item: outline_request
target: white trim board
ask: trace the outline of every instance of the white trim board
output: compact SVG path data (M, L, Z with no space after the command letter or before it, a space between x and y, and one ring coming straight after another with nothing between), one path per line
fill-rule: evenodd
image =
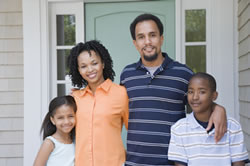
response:
M39 133L41 117L42 108L42 63L41 59L42 55L41 40L41 6L39 0L23 0L22 4L23 8L23 32L24 40L23 38L24 56L24 161L23 159L24 165L32 165L32 163L36 154L37 147L40 145Z

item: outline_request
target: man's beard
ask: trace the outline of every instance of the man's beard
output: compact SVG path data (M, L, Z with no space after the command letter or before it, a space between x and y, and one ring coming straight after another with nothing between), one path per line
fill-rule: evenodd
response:
M156 52L155 54L154 54L150 56L148 56L144 54L143 56L145 60L146 61L151 62L157 59L158 55Z

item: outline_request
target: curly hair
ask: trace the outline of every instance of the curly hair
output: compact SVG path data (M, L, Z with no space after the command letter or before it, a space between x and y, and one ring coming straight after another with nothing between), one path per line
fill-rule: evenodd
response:
M114 81L115 71L114 73L113 66L113 62L111 57L108 51L99 41L95 40L93 40L83 43L79 43L74 47L71 50L70 54L68 58L69 75L71 78L73 87L74 86L78 86L76 87L81 88L87 85L88 85L88 83L80 74L78 68L78 57L82 52L87 51L91 56L91 52L89 51L94 51L98 57L99 55L103 64L104 62L103 76L105 80L108 79Z

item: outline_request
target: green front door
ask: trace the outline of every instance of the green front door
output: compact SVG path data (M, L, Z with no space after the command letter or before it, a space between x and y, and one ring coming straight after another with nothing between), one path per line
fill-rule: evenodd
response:
M89 3L85 3L85 39L86 41L94 39L100 40L103 45L107 48L113 60L115 73L116 73L115 82L119 83L120 74L123 68L128 64L135 62L139 60L140 56L133 44L129 29L130 24L135 17L143 13L152 13L160 18L164 26L164 43L162 49L163 52L167 52L169 56L175 59L175 0L154 0L150 1L125 2ZM123 132L123 140L127 139L126 138L126 133Z

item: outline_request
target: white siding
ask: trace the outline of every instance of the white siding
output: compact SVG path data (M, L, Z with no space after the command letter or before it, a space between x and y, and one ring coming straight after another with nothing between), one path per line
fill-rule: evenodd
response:
M19 164L23 162L23 159L21 158L6 158L4 159L0 159L0 165L3 166L18 166L22 164Z
M10 117L12 118L0 118L0 128L1 132L10 131L22 131L23 129L23 118L16 118Z
M6 118L10 117L8 118L12 117L14 118L16 117L23 118L23 104L17 104L13 105L5 104L6 105L0 104L0 109L1 111L0 118Z
M250 157L250 128L248 127L250 124L250 1L248 0L242 0L238 1L238 19L239 41L239 69L238 67L239 75L239 94L240 116L240 123L241 123L245 138L245 143L247 147Z
M22 0L0 0L0 166L22 166L23 164L23 123L23 95L24 89L23 78L23 42L22 9Z
M3 38L9 39L13 39L20 38L24 37L22 35L22 30L23 32L22 26L0 26L0 38L5 39Z
M1 53L0 51L0 61L1 65L23 65L23 53L21 52L7 52Z
M19 91L23 89L23 78L14 78L12 79L8 78L8 79L6 78L4 79L0 79L0 91Z
M0 144L22 144L23 142L23 132L21 131L4 131L0 133Z
M14 13L23 11L22 10L22 0L1 0L0 3L0 12L12 13L12 12Z
M14 25L18 26L22 25L23 20L22 19L22 13L20 12L0 12L0 25L9 26L16 26ZM2 1L0 1L1 2L3 2L3 0ZM4 0L4 1L8 1L6 0Z
M4 38L0 39L0 50L3 52L22 52L23 50L23 40L19 38L20 39L15 39L11 38L9 39Z

